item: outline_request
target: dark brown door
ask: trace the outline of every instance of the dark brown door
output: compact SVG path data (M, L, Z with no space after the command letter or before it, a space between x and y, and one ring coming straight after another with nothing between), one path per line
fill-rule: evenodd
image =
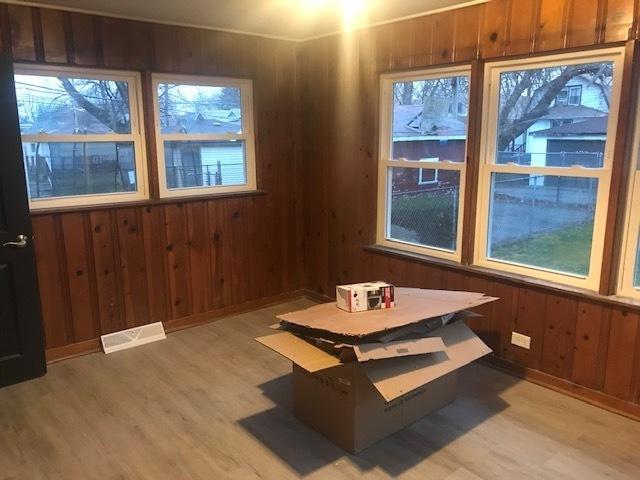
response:
M0 387L43 375L46 371L35 258L24 171L12 64L6 56L0 56Z

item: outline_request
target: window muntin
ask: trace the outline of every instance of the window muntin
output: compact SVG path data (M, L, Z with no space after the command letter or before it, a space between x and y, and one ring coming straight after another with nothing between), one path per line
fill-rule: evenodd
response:
M18 65L15 70L15 79L19 121L23 145L23 157L31 209L129 201L147 198L147 188L143 132L141 121L140 79L136 73L86 70L74 68L66 68Z
M160 196L164 197L187 196L235 191L255 190L256 186L255 175L255 156L252 99L252 84L250 80L221 78L154 75L153 81L159 167Z
M474 258L476 264L590 289L597 290L600 276L610 178L610 163L616 127L623 54L623 49L609 49L602 51L487 64L486 69L477 219ZM582 84L580 105L558 105L558 95L569 82ZM530 220L533 231L524 238L519 237L519 229ZM562 254L561 244L572 249L573 260ZM508 228L512 235L503 233Z
M381 130L380 141L377 243L403 249L460 261L461 214L466 168L466 148L470 69L466 66L438 70L384 75L381 84Z

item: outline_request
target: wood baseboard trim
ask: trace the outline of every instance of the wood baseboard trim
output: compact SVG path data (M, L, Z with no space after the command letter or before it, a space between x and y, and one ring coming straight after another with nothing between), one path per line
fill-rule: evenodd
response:
M585 387L579 385L532 368L522 366L506 360L490 355L479 360L480 363L555 391L562 393L590 404L623 416L636 421L640 421L640 405L622 400L602 392Z
M304 296L310 296L306 290L296 290L294 291L285 293L246 302L239 304L221 308L200 314L193 315L163 322L166 332L169 333L219 320L229 316L246 312L266 307ZM46 349L46 362L50 364L80 356L101 351L100 339L97 338L62 346Z
M301 294L313 300L322 303L334 302L336 298L332 298L328 296L309 289L302 289Z

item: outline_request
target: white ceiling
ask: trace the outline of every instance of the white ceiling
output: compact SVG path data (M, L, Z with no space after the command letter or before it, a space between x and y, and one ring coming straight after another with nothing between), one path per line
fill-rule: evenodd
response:
M36 1L8 0L12 3L38 5L150 21L233 31L298 40L303 40L333 33L344 30L343 8L358 9L353 18L352 27L361 27L458 7L471 4L485 2L490 0L42 0Z

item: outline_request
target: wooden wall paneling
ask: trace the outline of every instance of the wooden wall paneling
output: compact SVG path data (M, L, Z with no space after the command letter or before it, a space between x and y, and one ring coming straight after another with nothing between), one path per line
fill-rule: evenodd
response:
M247 200L243 198L230 198L225 202L226 234L229 241L227 254L230 258L230 267L228 271L227 278L230 284L230 296L232 304L239 304L249 300L248 293L249 278L252 274L252 269L248 268L244 260L251 245L247 240L248 227L247 222ZM277 283L276 272L282 265L278 263L276 255L280 249L281 243L278 247L274 248L270 257L268 282ZM269 291L276 290L277 286L270 285Z
M393 28L391 32L391 68L395 70L411 68L413 65L413 30L415 27L415 22L411 21L403 21L391 24ZM355 43L353 55L358 55L359 49L359 44ZM344 35L350 39L355 39L360 38L356 35Z
M180 27L168 25L152 24L152 36L154 60L152 66L153 70L161 72L168 72L181 73L179 68L180 46L179 37Z
M0 51L4 54L11 55L11 29L10 18L8 9L8 5L4 4L0 4Z
M469 318L464 321L486 344L496 344L496 336L491 328L491 319L493 304L485 304L473 309L474 312L483 316L479 318ZM483 293L487 295L491 295L491 282L484 278L476 276L468 276L468 291Z
M113 240L119 244L121 276L123 285L124 297L124 308L126 315L126 323L129 328L149 322L149 317L145 247L144 242L145 233L140 210L135 208L117 209L117 237Z
M625 41L633 37L634 32L632 30L634 22L634 11L637 6L637 1L623 0L608 0L606 4L605 34L604 39L605 42L612 42Z
M98 32L96 28L96 17L90 15L68 12L70 31L71 46L66 47L71 54L72 62L77 65L88 66L99 66L102 54L98 46Z
M15 61L35 61L36 57L32 13L32 8L13 4L7 6L10 23L10 37L12 57Z
M610 311L600 305L589 302L581 301L578 305L578 310L576 324L574 349L572 363L571 381L584 386L595 389L599 383L599 361L602 351L602 343L608 335L608 323Z
M479 44L480 22L482 10L482 5L478 5L455 10L455 19L454 38L455 44L452 61L457 62L462 62L469 61L478 57L479 53L478 48Z
M41 16L41 10L37 8L32 8L32 23L33 35L35 54L35 61L38 63L44 63L45 59L44 44Z
M126 46L128 53L128 68L138 70L149 70L153 68L155 60L155 52L153 26L151 23L128 20L122 20L126 34Z
M41 301L44 330L47 348L59 347L73 342L73 329L68 312L67 295L63 285L66 272L60 258L60 237L55 216L41 216L32 218L32 223Z
M116 225L112 218L112 212L108 210L101 210L88 213L92 239L98 311L97 310L101 334L111 333L127 327L122 310L122 290L119 280L120 276L118 260L118 245L114 241L114 232Z
M376 71L386 71L391 69L393 65L393 37L396 27L392 24L384 24L376 28L375 43L376 65Z
M61 215L61 221L67 272L66 273L69 291L70 303L74 334L74 341L77 342L97 338L100 333L98 319L95 302L96 298L96 290L93 275L91 240L87 233L86 213L70 213Z
M540 10L538 30L536 37L536 51L548 51L563 48L567 42L567 25L569 5L569 0L540 0Z
M230 271L230 252L231 238L229 234L228 223L226 220L224 204L222 201L212 200L207 203L208 222L211 239L210 269L212 273L211 298L211 303L214 308L221 308L231 304L230 291L231 286Z
M194 74L202 72L203 36L199 30L181 27L179 34L180 42L180 48L178 56L179 71L186 73Z
M569 0L568 37L567 47L576 47L598 43L599 37L598 27L599 15L599 2L602 0Z
M555 295L547 295L546 302L546 313L544 323L544 334L540 370L560 378L569 379L571 375L572 362L575 334L578 303L576 299Z
M124 19L105 17L100 19L100 31L103 63L105 67L123 69L129 69L131 64L129 55L131 46L128 40L128 22Z
M165 261L166 255L164 209L160 206L150 207L141 208L141 219L143 234L143 244L146 269L147 300L150 322L165 321L169 319L170 301L167 270Z
M191 281L191 296L192 314L203 313L213 309L210 299L211 277L210 264L211 244L208 234L209 230L207 210L207 204L204 200L200 202L192 202L185 204L185 212L187 217L188 237L189 268Z
M517 315L519 290L511 285L501 282L492 282L491 295L500 298L493 305L490 324L493 337L489 346L493 349L495 354L501 357L508 356L510 346L511 334Z
M431 265L430 265L425 268L424 288L433 289L438 289L442 288L445 284L446 280L446 269L441 268Z
M604 384L604 392L619 398L629 401L633 399L633 375L636 371L634 362L637 358L638 341L640 333L640 314L618 309L614 309L611 314L611 327L606 362L606 368Z
M63 14L61 10L45 9L39 9L40 13L40 22L42 31L42 35L44 55L44 61L48 63L64 63L67 59L67 46L65 40Z
M453 270L447 270L445 274L445 288L448 290L464 291L468 290L468 283L469 277L463 273L459 271Z
M504 56L508 40L510 13L510 0L492 0L491 2L483 4L482 21L480 41L480 50L482 58L491 58Z
M439 14L434 15L433 22L433 45L432 49L433 55L433 63L438 64L449 63L453 61L455 56L456 39L455 16L448 12L444 12Z
M169 294L171 302L171 319L185 317L191 314L191 282L187 238L187 230L185 210L183 202L164 206L166 238L166 253L167 269L169 280Z
M508 350L505 356L509 359L514 360L520 365L524 365L532 368L539 369L541 356L543 348L544 332L544 321L546 314L546 294L540 291L526 288L520 288L518 292L517 313L513 323L512 330L530 337L531 341L530 349L528 350L510 343L510 337L508 344Z
M540 15L540 7L539 0L511 0L511 7L507 48L507 55L513 55L529 53L534 51L535 44Z
M413 67L423 67L433 64L433 47L434 27L433 16L429 15L423 17L419 17L413 20L414 25L412 42L413 62ZM378 32L376 29L373 41L376 46L376 50L380 48L380 44L377 42ZM378 52L375 57L380 58L380 52Z

